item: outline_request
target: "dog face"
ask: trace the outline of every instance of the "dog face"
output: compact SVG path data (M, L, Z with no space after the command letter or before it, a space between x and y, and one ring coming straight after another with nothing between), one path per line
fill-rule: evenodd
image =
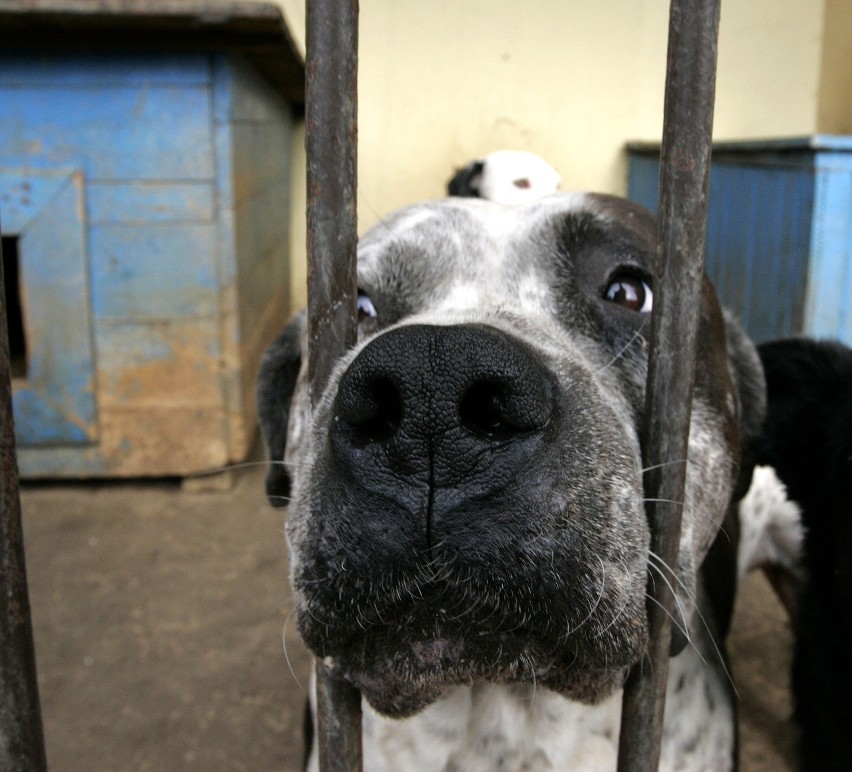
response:
M512 209L477 200L447 200L407 208L374 227L359 243L359 344L337 366L312 417L303 381L296 385L286 454L296 471L287 527L300 632L310 648L357 686L377 711L405 717L430 703L451 683L535 681L578 701L595 702L613 692L646 647L645 591L649 567L649 534L643 507L641 438L654 267L654 219L646 210L617 198L566 193ZM677 586L681 625L690 619L698 568L719 528L739 474L741 429L750 434L759 422L759 365L738 329L727 325L706 279L701 298L699 348ZM274 461L283 451L282 393L287 395L303 321L296 321L269 350L259 380L260 414ZM274 503L282 488L278 470L267 485Z

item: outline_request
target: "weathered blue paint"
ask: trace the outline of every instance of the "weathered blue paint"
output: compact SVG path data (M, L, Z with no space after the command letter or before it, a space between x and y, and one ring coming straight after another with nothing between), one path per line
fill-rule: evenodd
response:
M143 224L165 222L214 222L216 217L216 191L214 185L208 181L189 183L156 181L110 182L93 182L88 185L88 202L89 220L92 225Z
M755 340L798 334L839 339L852 344L852 148L852 137L817 136L784 140L717 144L714 149L709 198L706 269L724 304L736 313ZM653 145L630 146L629 197L654 209L657 201L658 151Z
M289 288L287 280L282 280L280 267L286 260L290 221L282 214L289 209L290 161L291 132L281 130L281 114L289 114L290 108L283 99L269 88L246 62L217 57L214 61L214 122L219 162L219 190L223 190L224 179L231 179L222 208L219 236L221 244L232 244L238 260L230 262L220 260L220 280L245 297L262 297L274 292L278 299L267 304L241 303L235 315L222 327L223 355L232 357L250 341L251 354L242 370L231 370L223 380L223 387L240 412L254 413L254 378L259 366L260 341L268 339L281 324ZM231 420L229 430L234 441L244 442L242 428Z
M42 210L46 207L74 170L70 168L60 168L52 170L42 170L36 173L29 169L23 168L6 167L0 169L0 202L3 232L10 234L19 234L23 232L27 224Z
M0 124L0 166L13 162L17 165L51 169L60 166L79 168L91 179L195 179L211 177L213 160L209 120L209 87L148 86L122 87L105 86L98 88L0 88L0 104L4 105L4 120Z
M835 337L852 344L852 315L850 311L850 296L852 292L852 174L852 147L841 153L820 154L816 166L817 176L815 218L819 218L819 226L811 231L811 265L805 305L805 317L807 328L819 337Z
M216 265L216 233L214 224L179 223L158 224L94 225L90 228L89 252L92 270L92 306L95 319L135 317L139 318L187 316L214 316L218 311L219 286Z
M27 312L28 376L26 382L14 384L13 396L18 444L39 445L59 442L78 443L93 441L97 434L95 397L92 380L94 370L82 199L83 181L80 173L63 171L54 173L6 169L0 176L0 202L4 232L19 236L20 272ZM29 255L39 255L37 260L25 259Z
M16 384L15 405L21 472L28 476L144 475L188 473L241 459L252 442L255 420L251 385L262 350L287 313L291 113L289 105L239 56L195 54L65 54L55 57L0 54L0 219L5 233L18 234L29 358L27 378Z

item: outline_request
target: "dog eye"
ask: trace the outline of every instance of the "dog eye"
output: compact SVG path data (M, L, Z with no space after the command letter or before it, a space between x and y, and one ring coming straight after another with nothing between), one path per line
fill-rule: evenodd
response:
M622 274L611 280L604 293L605 299L633 311L644 313L650 313L653 306L653 293L648 283L639 277Z
M372 301L366 293L359 288L357 295L357 306L358 320L359 322L365 319L369 318L373 319L377 317L377 311Z

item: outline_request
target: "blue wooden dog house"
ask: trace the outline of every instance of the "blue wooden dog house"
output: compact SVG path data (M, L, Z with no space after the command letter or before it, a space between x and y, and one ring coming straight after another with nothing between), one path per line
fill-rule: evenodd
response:
M706 269L724 304L735 312L755 341L800 334L852 343L852 137L816 135L783 139L719 143L714 145L710 182L706 250ZM630 158L629 197L651 208L656 208L659 171L659 144L634 143L628 147Z
M7 277L19 274L6 290L21 338L12 344L21 370L13 385L20 470L26 477L182 475L242 460L255 437L254 378L262 351L287 314L291 131L294 114L303 106L304 70L277 6L261 3L148 2L129 5L71 2L6 2L0 12L0 215Z

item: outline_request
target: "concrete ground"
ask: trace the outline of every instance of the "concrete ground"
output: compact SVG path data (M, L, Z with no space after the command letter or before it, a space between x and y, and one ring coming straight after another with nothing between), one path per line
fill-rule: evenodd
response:
M217 770L296 770L300 768L302 711L309 660L295 633L291 619L282 513L266 505L262 490L263 469L259 465L236 471L234 488L226 492L190 493L175 482L26 485L22 493L27 560L49 768L57 772ZM737 611L731 651L741 701L742 771L779 772L795 769L791 761L795 739L787 684L791 637L782 611L761 576L752 576L746 584Z

